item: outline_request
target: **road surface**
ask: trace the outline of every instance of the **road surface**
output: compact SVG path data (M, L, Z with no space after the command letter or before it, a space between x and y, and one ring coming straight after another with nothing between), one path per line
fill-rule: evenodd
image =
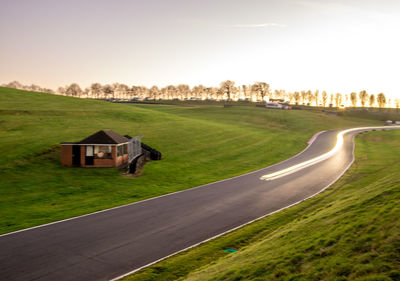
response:
M8 234L0 236L0 280L86 280L109 280L120 276L189 247L233 229L266 215L299 202L320 192L338 179L353 162L353 136L367 128L346 133L340 148L327 158L294 170L289 168L320 156L336 147L338 130L322 132L307 149L293 158L267 168L241 176L176 193L68 220ZM278 171L286 171L290 170L276 177Z

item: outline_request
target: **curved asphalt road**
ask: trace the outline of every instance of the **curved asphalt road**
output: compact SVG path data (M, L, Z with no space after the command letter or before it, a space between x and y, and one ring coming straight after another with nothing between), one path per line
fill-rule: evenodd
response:
M0 236L0 280L86 280L109 280L146 265L164 257L225 232L251 221L303 200L321 191L338 179L353 162L353 136L363 130L346 133L342 149L329 159L296 172L271 181L260 180L261 176L283 169L312 158L328 151L334 147L338 131L329 131L321 133L305 151L290 159L273 166L245 175L172 194L52 224Z

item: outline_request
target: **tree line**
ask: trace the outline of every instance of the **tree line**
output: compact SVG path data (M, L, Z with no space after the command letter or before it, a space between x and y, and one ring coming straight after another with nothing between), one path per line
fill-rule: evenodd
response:
M102 85L99 83L94 83L89 87L82 90L78 84L74 83L65 87L60 87L56 90L58 94L69 96L102 99L122 99L129 100L135 98L139 99L158 100L170 100L174 99L183 100L188 100L192 99L199 100L209 99L214 100L240 100L259 101L264 100L268 97L272 96L269 84L264 82L257 82L251 85L247 85L235 86L235 82L227 80L220 83L220 87L207 87L203 85L199 85L192 87L186 84L170 85L163 87L153 86L149 88L142 86L134 86L130 87L124 84L117 83ZM282 96L281 91L276 91L275 96Z
M160 88L156 85L149 88L144 86L130 86L120 83L106 84L94 83L89 87L82 89L77 83L73 83L64 87L59 87L56 92L50 89L40 87L36 85L25 86L16 81L11 82L2 86L19 89L56 94L75 97L86 98L116 100L130 100L134 99L143 100L219 100L236 101L240 100L251 101L263 101L278 100L287 102L293 104L326 107L356 106L367 107L378 107L382 108L392 104L390 98L388 101L383 93L376 94L368 94L365 90L348 94L334 93L329 94L325 91L300 91L288 92L284 90L272 90L269 84L265 82L258 82L248 85L235 85L235 81L227 80L220 83L219 87L207 87L203 85L199 85L192 87L186 84L170 85ZM392 102L398 109L400 105L400 100L398 98Z
M42 92L46 93L55 94L55 91L51 89L45 88L43 88L39 86L34 84L28 85L24 85L17 81L13 81L11 82L6 84L2 84L1 86L9 88L19 89L24 90L36 92Z

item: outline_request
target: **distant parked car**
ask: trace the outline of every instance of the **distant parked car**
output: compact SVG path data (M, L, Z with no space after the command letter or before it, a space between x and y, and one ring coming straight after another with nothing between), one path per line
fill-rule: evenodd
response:
M391 120L386 120L385 123L385 125L392 125L393 123L393 121Z
M273 102L267 102L265 106L267 108L282 109L290 109L291 107L287 105L284 105L279 103Z
M273 102L270 102L266 103L265 107L268 108L282 109L283 107L281 104Z

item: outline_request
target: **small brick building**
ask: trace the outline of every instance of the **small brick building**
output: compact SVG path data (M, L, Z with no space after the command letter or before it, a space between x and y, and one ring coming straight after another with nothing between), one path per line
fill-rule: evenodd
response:
M86 138L78 142L65 142L61 143L61 161L63 166L88 167L121 167L127 165L129 160L129 150L132 145L129 139L116 133L111 130L101 130Z

